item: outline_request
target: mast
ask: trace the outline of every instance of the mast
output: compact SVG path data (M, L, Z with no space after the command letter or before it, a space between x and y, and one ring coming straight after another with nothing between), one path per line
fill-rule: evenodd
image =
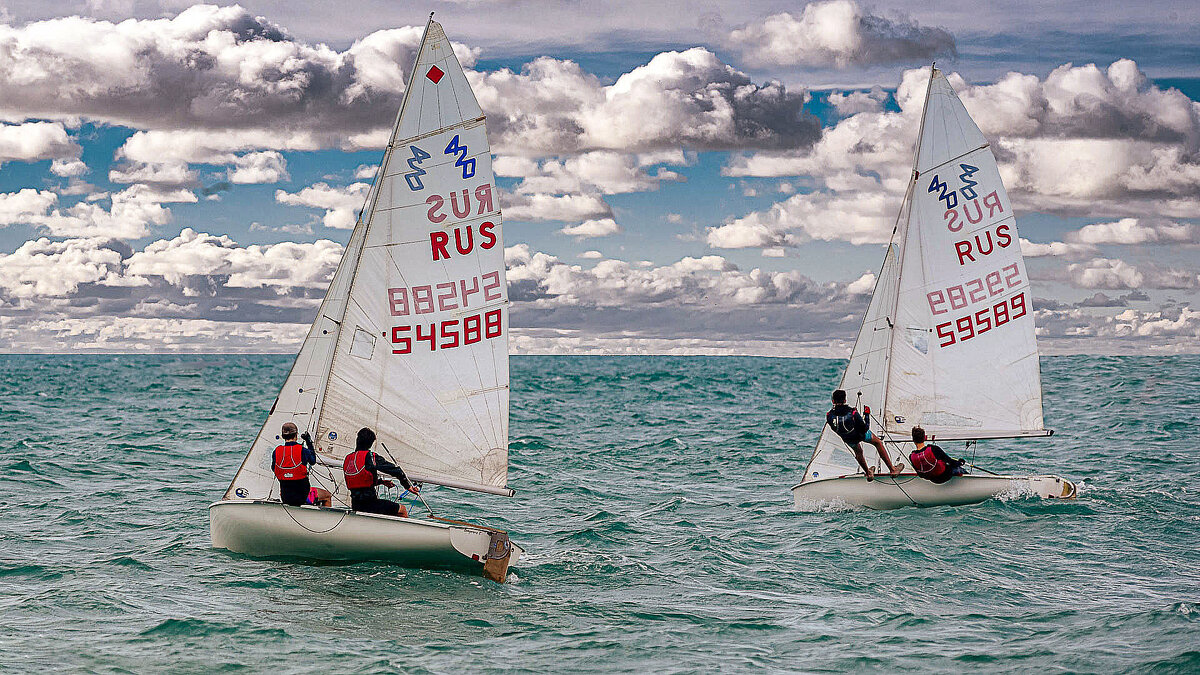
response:
M898 239L897 249L898 265L895 283L897 291L890 309L887 314L892 333L895 333L900 295L899 290L904 269L904 256L910 229L912 210L911 201L916 184L919 177L918 166L934 78L938 75L935 61L930 68L930 74L922 107L918 135L913 156L913 164L907 189L893 232L893 240L896 240L901 217L903 217L903 231ZM892 363L891 354L893 341L890 339L887 351L888 364L884 371L883 396L880 413L886 416L882 427L886 439L886 420L888 393L888 386L891 379Z

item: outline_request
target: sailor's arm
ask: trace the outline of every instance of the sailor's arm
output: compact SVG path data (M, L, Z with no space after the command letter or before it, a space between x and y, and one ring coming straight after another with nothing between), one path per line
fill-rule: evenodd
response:
M304 447L303 446L301 455L303 464L313 465L317 464L317 459L315 449L313 445L311 437L309 433L306 431L301 434Z
M405 489L413 490L413 485L403 470L398 466L385 459L377 454L373 454L373 458L375 463L375 467L378 471L383 472L396 477Z

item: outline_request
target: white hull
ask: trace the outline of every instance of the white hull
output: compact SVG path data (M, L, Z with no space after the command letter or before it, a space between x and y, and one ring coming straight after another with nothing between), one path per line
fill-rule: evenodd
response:
M868 482L862 474L814 480L794 486L792 490L797 508L804 508L823 503L842 503L880 510L893 509L909 506L929 507L973 504L1006 494L1037 496L1043 498L1070 499L1076 497L1076 489L1073 483L1054 475L1030 476L986 476L972 475L956 477L942 484L936 484L910 473L902 473L899 477L877 476L876 481Z
M456 569L482 573L490 542L490 533L485 529L411 518L403 518L354 512L345 509L310 506L291 507L280 503L249 500L226 500L210 504L210 534L213 547L255 556L344 561L387 561L411 567ZM516 565L524 550L512 543L509 566Z

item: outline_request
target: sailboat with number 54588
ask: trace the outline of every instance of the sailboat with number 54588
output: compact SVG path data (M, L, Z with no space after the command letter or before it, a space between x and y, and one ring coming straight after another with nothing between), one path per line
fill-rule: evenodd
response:
M500 214L483 114L442 27L430 18L386 149L365 205L316 317L267 419L222 500L209 506L212 546L246 554L329 560L381 560L412 566L474 570L500 582L524 552L499 529L449 519L392 516L353 511L344 460L355 449L356 433L366 426L378 435L378 447L415 482L507 496L509 396L508 307ZM313 483L331 493L331 505L284 505L272 462L281 424L291 422L315 439L317 464L307 471Z
M969 450L980 439L1047 437L1054 432L1044 427L1040 369L1029 280L1021 252L1014 214L990 146L941 71L931 67L913 170L878 280L841 383L851 402L878 412L867 416L870 430L899 461L908 462L915 425L937 442L965 441ZM792 489L797 506L836 501L876 509L977 503L1006 493L1035 495L1044 498L1074 498L1075 484L1056 475L1000 475L972 465L969 472L936 484L910 471L894 476L879 472L873 480L860 470L848 444L828 425L823 429L801 483ZM878 459L877 451L864 442L864 460Z

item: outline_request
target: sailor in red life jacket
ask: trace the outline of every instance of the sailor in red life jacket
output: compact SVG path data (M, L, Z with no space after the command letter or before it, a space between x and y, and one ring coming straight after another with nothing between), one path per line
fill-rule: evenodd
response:
M297 440L298 428L293 422L286 422L281 429L281 435L284 442L273 451L272 468L280 484L280 499L284 504L298 506L308 503L311 487L308 478L308 466L316 464L316 456L308 433L303 434L307 446L302 446Z
M415 494L419 492L419 487L412 484L402 469L370 450L376 439L375 433L369 428L363 428L358 433L356 440L356 450L346 456L343 465L347 487L350 491L352 509L356 511L393 516L407 517L407 510L403 505L378 497L374 486L381 484L391 487L395 485L389 480L381 480L377 473L382 471L397 478L401 485Z
M949 481L953 477L967 474L963 460L951 458L938 446L931 444L926 444L926 432L920 427L912 427L912 438L917 448L910 455L910 460L917 475L932 482L939 484Z

